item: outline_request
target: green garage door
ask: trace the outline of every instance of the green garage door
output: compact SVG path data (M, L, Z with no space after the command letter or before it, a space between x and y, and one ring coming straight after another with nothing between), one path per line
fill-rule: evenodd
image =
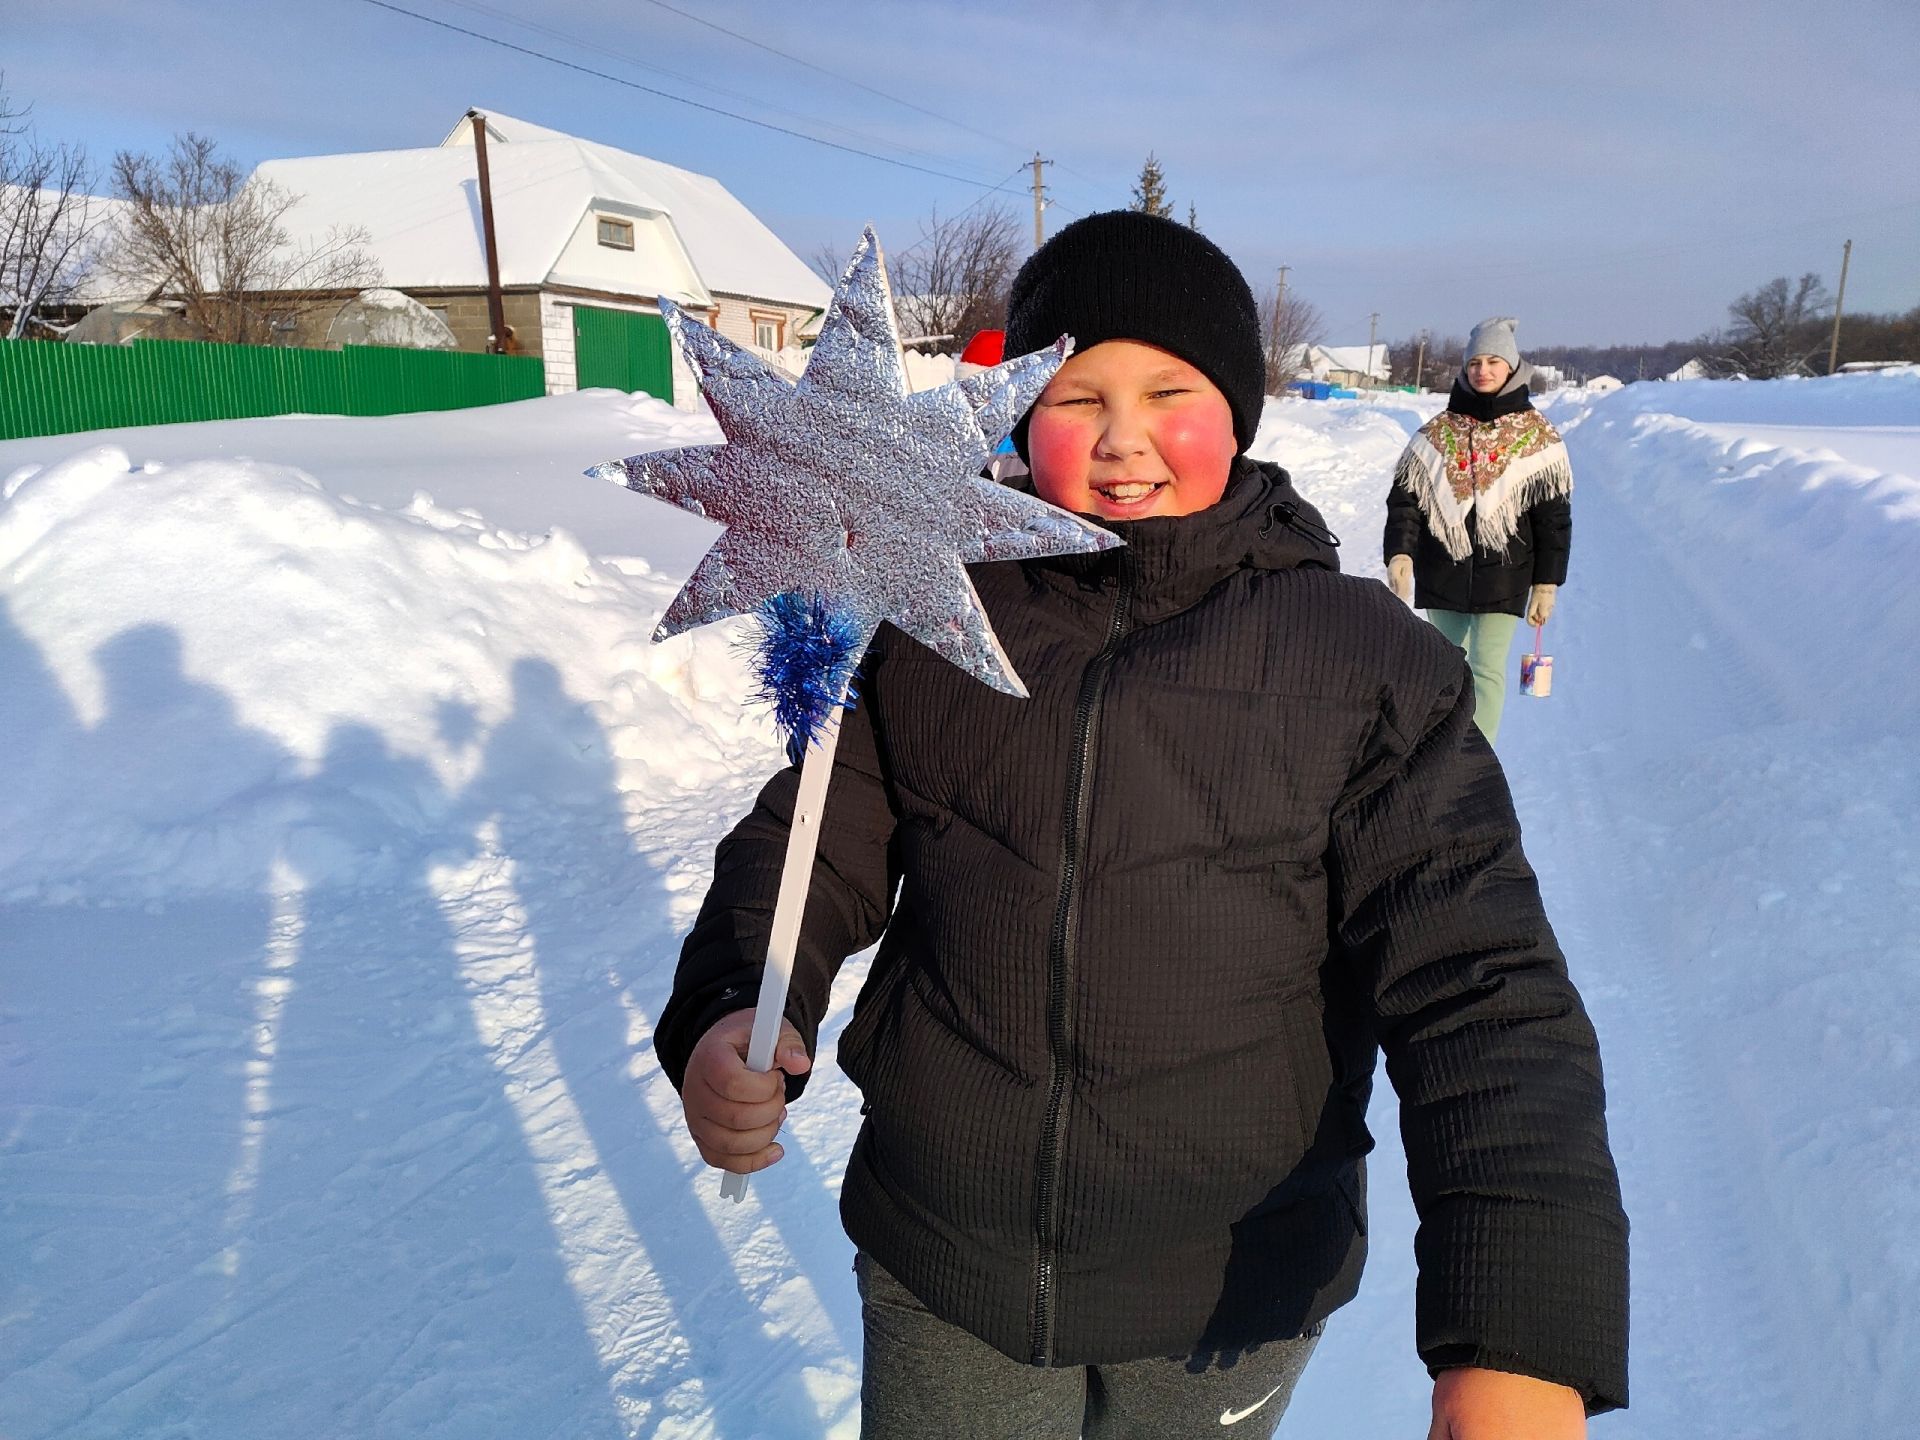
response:
M578 388L607 387L630 392L641 391L670 403L673 398L670 338L664 320L658 316L575 305L573 315Z

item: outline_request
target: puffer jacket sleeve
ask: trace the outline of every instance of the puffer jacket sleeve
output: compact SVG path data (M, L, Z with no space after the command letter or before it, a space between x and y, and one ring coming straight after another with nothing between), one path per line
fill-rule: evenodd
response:
M1383 537L1383 561L1390 561L1397 554L1415 555L1420 538L1425 528L1425 519L1405 476L1408 458L1403 452L1387 500L1387 516Z
M1335 815L1329 864L1335 941L1372 1008L1390 1079L1398 1094L1411 1189L1417 1212L1417 1330L1420 1355L1432 1370L1471 1365L1529 1375L1576 1388L1592 1412L1624 1406L1627 1396L1627 1224L1606 1132L1602 1076L1595 1035L1549 926L1501 769L1471 720L1472 689L1457 650L1408 630L1414 678L1391 688L1374 738Z
M1570 496L1563 494L1537 502L1528 512L1534 546L1532 583L1560 586L1567 582L1572 530Z
M813 1055L835 975L845 958L873 944L885 930L895 886L890 854L894 818L879 760L871 715L864 704L844 713L785 1013ZM756 1005L798 789L800 769L790 765L767 782L754 808L717 846L713 880L694 926L683 945L671 997L655 1029L654 1044L664 1072L678 1090L696 1041L724 1014ZM788 1099L799 1096L807 1076L788 1077Z

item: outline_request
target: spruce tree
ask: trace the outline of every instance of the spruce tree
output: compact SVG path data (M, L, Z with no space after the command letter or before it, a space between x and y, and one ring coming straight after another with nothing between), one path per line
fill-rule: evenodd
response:
M1171 218L1172 207L1166 193L1165 178L1156 156L1150 151L1133 192L1133 200L1130 209L1163 218Z
M1200 228L1197 222L1197 210L1193 202L1189 202L1189 215L1187 223L1189 228L1197 232Z

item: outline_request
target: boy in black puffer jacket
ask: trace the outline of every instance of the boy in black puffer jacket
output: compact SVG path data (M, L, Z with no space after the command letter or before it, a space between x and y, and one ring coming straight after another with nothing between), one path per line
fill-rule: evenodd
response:
M842 1192L866 1309L863 1435L1199 1435L1245 1419L1270 1432L1327 1315L1354 1295L1364 1254L1364 1113L1378 1046L1398 1092L1419 1233L1419 1352L1435 1375L1435 1433L1456 1440L1554 1440L1584 1434L1584 1413L1625 1404L1626 1226L1607 1142L1596 1041L1545 918L1498 763L1472 723L1473 693L1459 652L1376 584L1339 576L1331 538L1279 469L1246 460L1263 399L1255 303L1231 260L1186 226L1118 211L1069 225L1024 266L1013 292L1007 353L1026 353L1070 332L1079 344L1016 433L1039 496L1111 526L1127 544L1108 554L971 566L970 574L1031 699L999 695L890 629L876 637L842 733L778 1060L785 1077L746 1071L744 1056L798 778L784 770L727 839L654 1040L705 1158L738 1173L772 1164L785 1101L798 1096L838 965L881 941L838 1054L868 1103Z

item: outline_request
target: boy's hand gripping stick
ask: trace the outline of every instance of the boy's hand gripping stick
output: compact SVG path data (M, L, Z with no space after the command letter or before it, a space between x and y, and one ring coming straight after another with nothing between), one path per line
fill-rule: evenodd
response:
M817 847L821 818L840 733L840 710L837 706L817 733L816 743L808 748L802 761L800 781L746 1061L750 1069L762 1072L772 1069ZM721 1195L738 1203L746 1196L748 1176L730 1171L722 1178Z

